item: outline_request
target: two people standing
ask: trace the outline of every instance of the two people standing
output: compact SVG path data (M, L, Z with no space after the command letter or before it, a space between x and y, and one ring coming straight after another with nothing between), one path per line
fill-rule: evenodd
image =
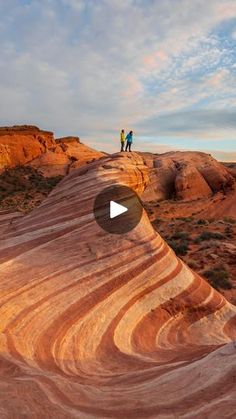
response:
M120 134L121 148L121 152L124 151L128 151L128 149L130 153L131 151L131 146L133 142L133 131L130 131L125 138L125 134L124 129L122 129ZM125 150L124 150L125 142L126 140L126 145Z

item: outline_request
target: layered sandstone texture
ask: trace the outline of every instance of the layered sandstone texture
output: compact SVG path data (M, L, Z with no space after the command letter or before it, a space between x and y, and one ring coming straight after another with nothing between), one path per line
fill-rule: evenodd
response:
M211 193L214 193L225 188L230 188L234 183L234 178L226 166L220 163L208 154L200 152L189 152L191 151L181 152L169 152L161 154L140 153L149 169L151 173L151 182L145 193L147 194L151 188L154 188L156 198L165 199L169 199L175 194L181 196L182 191L188 189L187 199L194 199L199 196L207 196Z
M0 172L7 168L24 165L29 165L41 171L43 175L49 177L68 174L71 170L105 155L82 144L78 137L68 137L55 140L53 132L44 131L34 126L26 126L19 126L0 128Z
M145 164L149 170L150 182L142 197L143 201L148 203L162 201L166 202L157 216L163 216L175 217L195 215L198 214L199 217L223 217L228 216L236 218L236 182L231 170L208 154L200 152L191 152L169 152L162 154L138 153L143 157Z
M96 223L93 213L94 198L105 187L120 183L131 187L141 196L150 181L147 166L141 156L134 153L106 157L75 170L62 180L43 203L27 216L20 217L16 214L6 222L6 214L0 214L5 219L2 223L0 249L0 416L6 418L157 418L202 418L216 418L234 417L236 413L235 381L236 349L233 342L236 337L236 308L183 263L153 229L145 212L138 226L126 235L116 236L103 231Z

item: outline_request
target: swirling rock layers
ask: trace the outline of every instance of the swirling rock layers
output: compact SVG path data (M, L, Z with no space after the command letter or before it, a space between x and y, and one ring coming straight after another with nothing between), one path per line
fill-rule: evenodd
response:
M117 183L129 186L141 195L149 181L148 169L140 155L122 153L101 159L74 171L63 180L40 206L27 216L13 219L10 224L3 223L0 250L1 269L0 274L0 417L87 418L214 417L216 409L220 417L231 417L236 410L235 391L235 378L236 350L232 341L236 338L236 309L180 260L153 229L145 212L139 225L129 233L118 237L105 232L96 224L92 211L95 196L105 187Z

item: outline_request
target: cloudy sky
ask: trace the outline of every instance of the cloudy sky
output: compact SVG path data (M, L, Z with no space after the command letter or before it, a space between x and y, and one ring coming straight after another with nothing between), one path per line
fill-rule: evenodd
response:
M236 0L113 0L0 0L0 95L0 125L30 123L55 132L56 136L69 135L79 135L83 142L101 150L114 151L119 147L119 128L133 129L135 133L135 149L159 152L174 149L207 150L219 159L236 161Z

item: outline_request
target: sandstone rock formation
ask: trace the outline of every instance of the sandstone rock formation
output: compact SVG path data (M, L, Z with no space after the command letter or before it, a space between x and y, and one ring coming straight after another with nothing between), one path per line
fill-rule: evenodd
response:
M157 159L155 155L148 153L141 153L145 163L149 169L149 174L150 180L148 186L142 195L142 199L147 201L156 200L163 200L172 198L175 193L175 183L176 173L177 173L175 164L172 159L165 158L161 159L161 158Z
M156 199L168 199L174 196L172 195L181 196L181 192L178 190L179 180L175 181L177 176L183 171L184 177L188 177L191 183L191 172L196 179L196 182L192 181L192 184L188 184L188 199L195 199L201 196L201 189L203 193L202 197L207 196L212 192L217 192L233 186L235 182L233 177L227 168L222 164L217 161L210 155L200 152L169 152L157 155L149 153L139 153L144 159L146 165L151 169L152 175L152 181L144 194L149 197L149 190L155 189ZM184 185L180 184L181 191L183 187ZM198 188L198 180L199 182L199 191Z
M66 137L64 138L56 139L56 146L52 149L48 151L32 161L30 164L33 167L41 171L45 176L49 176L66 175L71 171L85 164L100 158L104 156L104 153L95 150L81 143L78 137Z
M176 198L184 200L192 200L207 197L212 194L212 190L196 167L189 165L182 165L179 169L176 176L175 180L175 184Z
M45 201L29 215L14 220L2 230L0 246L0 410L2 417L70 418L171 418L176 417L197 418L201 417L214 418L217 409L218 418L231 417L236 411L235 382L236 349L232 342L236 337L236 309L180 260L153 229L144 210L140 224L133 231L118 238L103 231L95 222L92 209L96 194L108 185L121 183L134 189L141 195L149 181L147 166L139 155L133 154L119 154L91 163L72 172L56 187Z
M173 161L177 162L178 166L183 163L187 163L191 164L197 168L197 169L202 175L212 190L212 191L216 192L224 187L230 187L233 183L233 179L226 167L221 164L210 155L202 152L191 152L188 151L184 152L172 152L163 154L167 158L171 157Z
M13 167L18 165L22 165L29 162L38 156L45 152L54 145L53 133L46 131L40 130L39 128L32 126L15 126L11 127L6 127L0 128L0 171L2 171L7 167Z
M154 217L186 217L194 215L205 218L224 217L232 217L236 218L236 182L231 170L222 164L218 162L208 154L199 152L169 152L164 154L138 153L143 157L145 165L148 167L150 175L150 181L142 197L143 201L148 205L156 204L159 200L163 202L154 213Z
M67 137L55 140L53 133L41 130L37 127L24 125L26 126L19 126L0 128L0 172L9 167L13 167L26 164L40 170L47 177L69 174L69 171L95 159L102 157L104 153L99 152L88 147L81 143L78 137Z

